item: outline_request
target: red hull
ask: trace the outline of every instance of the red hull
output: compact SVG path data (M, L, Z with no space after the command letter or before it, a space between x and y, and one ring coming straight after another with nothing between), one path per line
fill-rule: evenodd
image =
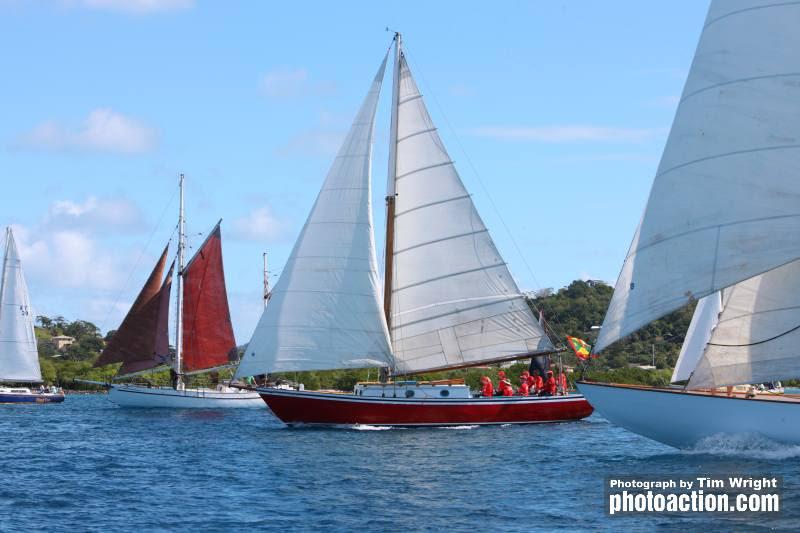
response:
M354 425L425 426L524 423L540 423L579 420L590 415L593 409L582 395L543 397L502 397L486 398L413 400L401 398L370 398L356 395L270 389L258 389L259 393L275 415L286 424Z

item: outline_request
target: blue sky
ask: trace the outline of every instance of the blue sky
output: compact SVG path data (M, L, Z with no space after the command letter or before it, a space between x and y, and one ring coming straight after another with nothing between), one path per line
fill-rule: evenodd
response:
M187 218L193 244L221 217L228 288L237 341L247 341L260 315L261 253L268 250L273 273L277 277L343 136L390 41L386 26L402 31L411 66L453 159L521 289L558 288L577 278L615 280L651 184L707 9L706 1L350 2L217 2L198 0L0 0L0 118L0 223L14 225L36 311L92 320L105 330L117 327L175 226L177 175L187 175ZM373 168L376 238L380 249L382 240L390 84L385 83L377 121Z

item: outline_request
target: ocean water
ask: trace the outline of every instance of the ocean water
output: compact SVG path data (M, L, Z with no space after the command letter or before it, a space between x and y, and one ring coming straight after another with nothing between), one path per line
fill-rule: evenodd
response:
M183 530L202 531L257 530L396 531L490 531L727 530L797 530L800 517L800 447L779 445L754 438L720 439L690 451L676 451L613 426L597 415L576 423L521 426L400 429L369 427L342 429L287 429L266 410L188 411L119 409L100 395L70 395L62 405L0 406L0 531L116 531ZM654 475L692 476L702 474L783 475L783 512L778 517L703 515L681 517L652 515L606 517L604 509L604 481L607 476Z

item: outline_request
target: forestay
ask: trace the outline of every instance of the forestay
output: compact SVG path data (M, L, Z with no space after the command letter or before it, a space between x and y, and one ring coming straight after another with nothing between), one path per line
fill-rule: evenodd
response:
M800 358L797 353L800 342L800 261L796 261L740 283L723 291L723 308L717 325L702 356L689 381L689 388L709 388L727 385L767 382L782 379L795 378L800 375Z
M380 289L376 258L371 209L371 155L375 112L386 63L385 58L333 164L254 333L237 371L237 376L257 375L268 372L293 371L393 365L388 334L379 299Z
M698 302L693 315L672 376L671 383L688 380L702 356L713 330L717 325L722 308L721 293L716 292L703 298Z
M800 14L799 2L775 2L771 0L719 0L712 2L643 217L620 274L596 347L597 351L690 301L800 258L800 132Z
M500 255L459 176L433 124L404 56L400 54L396 116L397 123L394 172L395 210L391 316L391 333L398 374L462 366L553 350L553 346L534 316Z
M41 382L41 377L36 340L34 332L34 314L29 301L27 286L23 274L21 262L10 226L6 231L5 251L3 261L2 279L0 281L0 381L23 382Z

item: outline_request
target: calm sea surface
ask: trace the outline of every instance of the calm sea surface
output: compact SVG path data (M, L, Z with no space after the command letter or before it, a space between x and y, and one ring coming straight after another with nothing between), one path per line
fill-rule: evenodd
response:
M111 405L103 395L70 395L62 405L0 407L0 531L62 530L66 531L227 530L435 531L628 530L797 530L800 517L800 448L747 439L715 443L691 452L680 452L616 428L597 415L579 423L497 427L469 427L453 429L286 429L266 409L216 411L126 410ZM779 518L704 516L677 518L654 515L610 519L604 514L604 479L608 476L730 474L778 474L784 476L783 513Z

